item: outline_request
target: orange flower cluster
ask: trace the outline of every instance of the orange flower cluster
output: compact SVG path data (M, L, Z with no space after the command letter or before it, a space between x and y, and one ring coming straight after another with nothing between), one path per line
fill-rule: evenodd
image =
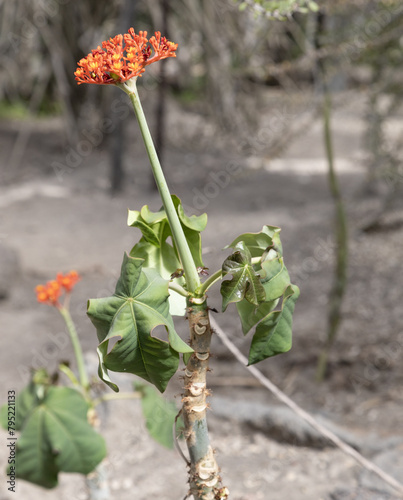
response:
M147 31L141 31L137 35L131 27L128 33L123 35L119 34L107 41L102 42L102 49L100 46L78 62L78 68L75 72L75 78L78 83L111 84L122 83L134 77L140 76L145 70L145 66L157 61L170 57L176 57L175 51L179 45L169 41L158 32L148 40L147 37Z
M58 273L57 276L57 281L61 287L62 286L66 291L66 292L70 292L77 282L81 279L79 275L76 271L73 270L68 273L64 275L62 273Z
M36 286L35 290L37 295L38 302L44 303L55 306L59 304L58 300L62 292L61 286L57 281L53 280L54 281L50 281L45 285L40 285Z
M70 293L74 286L80 279L79 274L75 271L71 271L64 275L58 272L56 280L53 280L46 283L46 285L40 285L36 286L35 290L37 297L38 302L58 307L60 307L59 298L63 292Z

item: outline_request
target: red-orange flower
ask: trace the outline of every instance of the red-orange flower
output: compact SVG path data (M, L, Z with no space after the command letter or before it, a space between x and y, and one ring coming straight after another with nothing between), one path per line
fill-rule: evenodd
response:
M58 272L56 280L53 280L46 283L46 285L40 285L36 286L35 290L37 297L38 302L58 307L60 307L59 299L63 292L70 293L76 283L81 279L79 275L76 271L71 271L64 275Z
M75 285L81 278L77 272L73 270L68 273L64 275L62 273L58 273L57 276L57 281L60 286L64 288L67 292L71 292L72 289Z
M54 280L49 282L45 285L38 285L35 289L37 296L38 302L44 303L55 306L59 306L59 302L58 300L62 292L60 284Z
M122 83L134 77L140 76L145 70L145 66L157 61L170 57L176 57L176 50L178 45L169 41L158 32L148 40L146 31L141 31L137 35L131 27L128 33L123 35L120 34L106 41L102 42L102 48L99 46L84 58L79 61L77 69L75 73L75 78L78 83L111 84Z

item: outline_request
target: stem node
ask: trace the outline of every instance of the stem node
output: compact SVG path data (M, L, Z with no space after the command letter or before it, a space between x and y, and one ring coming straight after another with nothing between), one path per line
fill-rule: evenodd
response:
M197 335L201 335L205 333L207 329L207 327L202 325L201 327L199 324L197 324L194 326L194 330Z
M196 352L195 355L198 360L202 361L206 361L210 356L209 352L203 353Z

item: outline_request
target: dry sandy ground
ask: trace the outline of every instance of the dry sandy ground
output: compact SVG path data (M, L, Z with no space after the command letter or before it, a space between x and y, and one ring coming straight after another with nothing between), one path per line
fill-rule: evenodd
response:
M350 220L350 243L349 288L343 308L343 324L330 358L330 372L327 381L319 386L314 381L316 359L325 336L327 296L331 281L333 260L332 219L333 211L326 180L319 124L294 143L282 160L272 163L258 155L244 160L228 155L170 148L165 162L173 189L196 214L201 208L209 213L209 224L203 236L206 265L213 270L220 266L226 254L221 249L241 232L260 230L264 223L281 226L286 263L302 293L295 312L293 349L289 353L261 363L260 369L300 405L359 436L362 441L384 442L378 450L397 447L401 442L403 390L403 329L402 286L403 206L399 201L389 216L392 223L382 231L366 234L358 230L378 204L378 199L363 191L364 176L358 165L362 124L352 110L343 110L336 115L335 131L342 185ZM138 141L129 147L127 162L128 178L123 195L111 199L107 191L107 153L99 147L59 183L49 165L55 160L63 161L58 132L34 132L22 167L7 186L1 188L0 239L18 254L22 273L10 285L10 298L0 301L2 339L1 372L2 402L7 390L23 388L29 367L44 361L54 370L57 359L71 357L71 349L59 350L51 337L64 331L62 322L52 309L36 303L33 287L53 277L57 271L78 270L83 277L74 294L71 310L90 361L97 345L95 333L85 314L87 298L112 294L124 251L129 251L139 234L126 227L126 208L137 209L147 203L154 211L161 206L155 193L150 193L146 158ZM338 450L328 447L321 449L281 442L281 432L241 424L235 415L219 418L212 410L211 431L225 486L229 487L232 500L273 500L390 499L382 485L363 475L360 467ZM138 401L120 401L109 405L102 427L108 444L112 500L180 499L186 495L186 474L184 464L176 452L163 449L146 435ZM256 401L269 407L278 404L273 396L257 385L215 338L211 378L212 394L243 404ZM59 488L48 492L20 481L15 495L8 492L2 475L0 500L87 499L81 476L61 474ZM249 339L244 340L232 308L226 315L217 315L217 320L246 353ZM226 171L234 160L242 167L223 188L211 174ZM3 123L0 144L5 158L15 137L12 125ZM180 402L180 381L174 379L166 394ZM0 466L3 471L6 459L5 432L1 431ZM213 292L210 306L220 309L219 296ZM384 490L372 495L356 488L365 487ZM387 468L399 478L398 465L396 461ZM131 379L120 376L123 386L129 388ZM179 320L179 329L186 336L184 320ZM338 489L347 490L337 496L329 496ZM3 159L2 174L9 173Z

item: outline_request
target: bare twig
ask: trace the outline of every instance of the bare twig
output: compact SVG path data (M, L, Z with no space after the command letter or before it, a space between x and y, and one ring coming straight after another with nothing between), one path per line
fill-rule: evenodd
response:
M176 449L185 462L187 466L191 465L190 461L184 454L179 444L176 429L177 421L182 412L182 408L176 416L175 419L173 426L173 441Z
M355 459L361 466L377 475L398 492L400 497L403 498L403 485L372 462L367 459L353 448L339 438L332 432L318 422L314 417L304 410L292 400L266 377L254 366L245 366L255 378L256 378L271 392L279 399L296 413L300 417L308 423L317 431L328 439L345 453ZM248 361L247 359L232 342L221 328L212 316L210 320L212 326L223 343L243 365L247 365Z

